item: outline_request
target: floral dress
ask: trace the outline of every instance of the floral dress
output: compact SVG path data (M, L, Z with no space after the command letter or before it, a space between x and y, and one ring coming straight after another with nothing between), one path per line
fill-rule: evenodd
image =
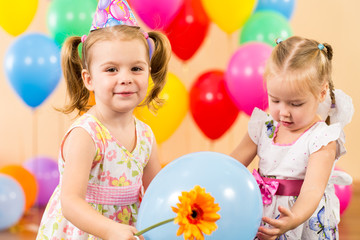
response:
M96 153L90 173L86 196L86 201L96 210L101 214L120 223L131 225L136 224L140 199L143 193L142 180L143 170L146 165L151 153L152 145L154 141L154 136L149 126L135 118L137 139L136 147L131 153L115 139L104 125L100 122L92 115L86 113L78 119L74 123L70 128L62 141L58 164L61 177L63 172L65 162L62 156L62 150L65 138L75 127L80 127L86 130L94 141L96 148ZM55 190L46 208L42 218L37 238L37 240L61 240L74 239L78 240L93 239L97 239L96 237L84 232L77 228L62 215L60 196L61 188L59 184Z
M322 121L317 122L305 132L294 142L290 144L278 144L274 142L279 124L268 114L259 109L254 109L248 125L248 132L250 137L257 146L257 154L259 158L259 172L262 177L278 179L295 180L304 179L308 163L308 159L311 154L317 151L322 147L333 141L337 142L336 160L346 152L344 145L345 139L343 131L343 126L350 122L354 110L352 105L351 98L346 95L342 92L335 92L337 105L343 104L346 108L338 108L332 111L332 118L338 121L329 125ZM335 193L334 187L334 183L346 185L351 183L351 177L346 174L342 175L339 171L333 170L323 196L316 210L313 214L307 221L296 228L287 232L277 239L301 240L320 239L339 239L338 229L337 226L340 220L340 210L339 201ZM282 206L290 209L295 203L297 196L283 196L274 194L271 198L270 203L264 204L263 211L263 215L274 219L279 218L280 214L277 207ZM330 104L329 98L324 104ZM322 113L325 108L321 105ZM266 225L263 221L262 225ZM326 114L321 117L327 116Z

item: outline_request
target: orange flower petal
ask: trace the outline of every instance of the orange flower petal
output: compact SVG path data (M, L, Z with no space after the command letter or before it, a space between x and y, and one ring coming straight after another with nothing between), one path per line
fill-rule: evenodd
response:
M214 203L215 199L208 193L205 192L205 188L201 188L200 186L196 186L189 192L182 192L182 195L178 197L180 202L176 204L177 208L172 206L172 210L178 214L174 221L175 223L179 224L179 228L177 232L177 236L183 234L185 240L204 240L204 233L209 235L217 229L216 221L220 219L220 215L216 213L221 209L218 204Z

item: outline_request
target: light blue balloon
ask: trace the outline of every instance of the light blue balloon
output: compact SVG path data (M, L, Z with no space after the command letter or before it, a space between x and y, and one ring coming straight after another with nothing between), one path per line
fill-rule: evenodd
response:
M0 231L8 228L17 223L23 215L25 207L25 196L21 186L16 182L16 180L11 177L4 174L0 174Z
M212 195L215 199L215 203L218 203L221 209L218 213L222 216L216 223L218 227L210 236L206 235L205 239L249 240L254 238L260 225L262 214L262 203L260 191L255 180L248 170L240 163L234 159L224 154L213 152L198 152L185 155L177 159L165 166L153 180L149 186L145 194L140 207L136 228L140 231L152 225L161 221L176 217L176 214L172 211L171 206L175 206L182 191L189 191L198 185L204 188L206 192ZM143 234L146 240L171 240L175 239L182 240L184 236L176 236L178 225L171 222L151 230Z
M4 64L5 72L10 83L14 90L27 105L33 108L38 106L51 94L58 84L61 77L60 54L60 50L54 40L42 34L36 33L21 35L15 40L9 48L5 56Z
M275 11L281 14L287 18L289 20L291 17L293 13L295 5L295 0L258 0L257 6L255 10L255 12L257 11L268 10Z

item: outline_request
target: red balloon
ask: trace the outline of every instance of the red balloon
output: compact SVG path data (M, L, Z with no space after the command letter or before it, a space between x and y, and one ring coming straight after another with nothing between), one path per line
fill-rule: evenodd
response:
M185 61L191 58L195 53L201 45L204 39L207 34L210 21L202 5L201 0L185 0L177 15L168 26L164 29L166 34L167 35L172 46L173 52L181 59Z
M195 82L190 91L190 111L195 121L204 134L209 138L213 140L220 138L232 125L238 116L239 111L235 104L232 101L227 92L225 85L225 76L223 71L213 70L214 71L209 71L201 75Z

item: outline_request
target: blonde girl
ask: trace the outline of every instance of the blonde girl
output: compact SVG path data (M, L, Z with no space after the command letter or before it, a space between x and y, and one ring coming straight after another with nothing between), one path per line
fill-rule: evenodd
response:
M269 103L269 114L255 108L248 124L248 132L231 155L247 167L257 154L259 158L259 167L253 173L259 185L264 205L262 224L258 229L257 239L289 239L293 240L308 239L338 239L339 203L335 193L333 184L335 180L340 184L349 184L352 179L346 181L345 176L340 176L333 170L335 162L345 153L343 127L350 122L353 112L352 99L340 90L335 90L331 76L333 51L329 44L322 44L314 40L293 36L284 41L278 40L277 44L268 60L264 75L267 87Z
M62 112L69 113L76 111L85 113L76 120L67 132L61 144L59 156L60 184L55 190L45 210L38 233L37 239L74 239L78 240L87 239L131 240L144 238L133 236L137 231L134 226L137 220L138 209L143 192L160 169L157 154L156 142L150 127L133 116L133 109L142 103L155 108L161 104L158 94L164 86L171 49L168 40L163 34L156 32L145 32L135 24L131 10L125 1L114 1L118 4L123 4L120 12L127 6L127 12L132 14L113 26L108 24L100 24L96 17L102 9L98 8L90 34L86 37L70 37L64 44L62 50L62 66L67 86L69 101ZM91 91L94 95L96 105L89 107L88 104ZM154 85L147 95L148 84L150 75ZM78 53L78 47L82 47L82 59Z

